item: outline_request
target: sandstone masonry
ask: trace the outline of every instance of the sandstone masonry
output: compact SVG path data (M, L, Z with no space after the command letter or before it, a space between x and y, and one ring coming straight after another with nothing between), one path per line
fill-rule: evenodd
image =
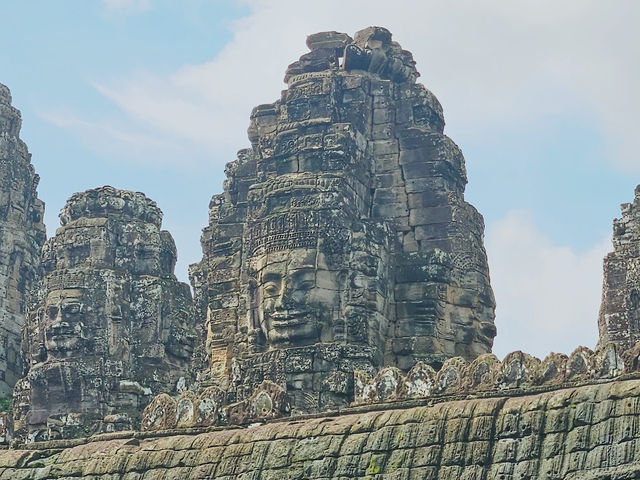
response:
M454 399L434 404L386 404L366 410L345 411L342 415L272 422L251 427L202 432L182 432L167 430L153 436L133 432L92 438L75 446L70 442L47 442L23 449L0 452L0 480L97 479L121 480L238 479L332 479L471 480L631 480L640 477L640 431L637 420L640 415L640 379L629 379L595 385L565 388L537 394Z
M640 477L640 321L638 317L640 253L640 185L633 203L623 205L622 218L614 221L614 252L606 257L598 348L577 347L570 355L553 353L541 360L516 350L501 361L490 352L495 332L493 298L484 248L482 216L464 200L465 170L462 152L445 136L442 109L433 94L420 85L411 54L400 47L385 28L369 27L353 35L325 31L308 37L309 52L288 67L281 100L254 108L248 133L252 145L228 165L223 194L213 196L202 238L203 259L189 270L196 300L173 274L177 252L170 234L161 229L162 212L146 195L105 186L73 195L60 213L61 226L36 257L43 240L42 205L35 196L36 179L25 146L18 140L19 114L10 105L8 90L0 85L0 174L0 311L4 326L15 327L27 312L21 339L26 375L15 384L12 414L0 411L0 444L9 449L0 451L0 480L89 479L129 480L222 479L632 480ZM20 371L15 339L5 327L0 365L7 373Z

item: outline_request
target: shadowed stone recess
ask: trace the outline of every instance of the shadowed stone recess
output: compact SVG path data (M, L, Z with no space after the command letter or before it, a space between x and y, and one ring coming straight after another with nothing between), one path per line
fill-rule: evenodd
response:
M22 375L22 363L20 353L21 330L24 322L26 305L29 293L39 275L40 251L45 240L45 228L42 222L44 211L44 203L36 197L39 178L30 162L32 158L25 144L19 137L21 126L21 116L19 111L11 105L11 96L8 88L0 83L0 396L10 396L16 382Z
M601 345L611 342L615 342L625 348L630 348L640 340L640 185L635 188L635 197L633 203L626 203L621 205L622 217L614 220L613 231L613 241L614 251L606 256L604 262L604 276L602 300L598 324Z
M292 413L311 412L347 404L353 397L353 370L375 373L383 366L395 366L406 372L419 361L439 368L447 358L458 356L471 360L490 351L495 334L494 313L495 306L483 243L483 218L463 197L466 175L463 155L455 143L445 136L442 109L435 96L415 80L419 77L411 54L391 39L389 30L372 26L351 36L337 32L323 32L307 37L310 51L288 67L285 77L288 86L278 101L254 108L248 132L252 147L239 152L237 160L227 165L224 192L211 198L209 222L202 235L203 260L189 271L195 295L196 316L206 320L205 347L207 368L201 379L203 385L216 385L227 392L229 401L245 401L265 379L281 386L290 397Z
M188 385L191 373L190 364L196 335L191 296L187 285L177 281L174 272L176 249L171 234L161 229L162 214L156 204L141 193L120 190L107 186L72 195L60 214L61 226L44 247L42 257L44 277L33 303L29 309L24 333L23 348L29 372L16 386L14 394L14 415L16 436L27 441L84 436L93 432L125 429L137 425L143 409L153 396L163 392L176 393Z

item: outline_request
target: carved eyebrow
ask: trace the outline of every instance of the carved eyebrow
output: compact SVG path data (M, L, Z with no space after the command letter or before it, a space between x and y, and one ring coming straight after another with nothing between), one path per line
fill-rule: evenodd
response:
M280 281L282 278L282 274L273 272L269 272L269 273L264 274L262 278L262 282L276 281Z
M299 265L297 266L290 266L288 270L294 273L301 272L314 272L316 271L316 267L312 265Z
M291 273L291 276L296 279L303 279L308 276L312 274L314 281L315 279L315 269L313 268L299 268L301 269L297 269Z

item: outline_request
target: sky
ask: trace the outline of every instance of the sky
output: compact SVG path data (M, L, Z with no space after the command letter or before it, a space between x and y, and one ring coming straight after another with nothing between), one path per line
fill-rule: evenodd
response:
M325 0L318 2L287 0L0 0L0 81L11 88L14 104L23 115L22 137L33 155L32 161L41 178L38 195L46 202L45 220L49 237L56 232L59 211L72 193L107 184L148 194L164 212L164 226L176 239L179 255L176 274L186 282L188 265L201 259L199 240L211 196L222 191L225 163L234 160L236 151L249 146L246 132L252 107L279 99L285 68L306 51L305 36L318 31L337 30L351 34L369 25L385 25L404 48L413 52L422 81L442 102L447 123L445 131L465 153L469 182L465 196L485 217L485 242L497 304L495 353L499 357L519 349L543 359L550 351L569 353L580 344L595 348L602 281L602 259L611 249L612 219L620 215L619 204L632 201L634 188L640 181L640 137L638 129L640 61L640 2L633 0L600 1L596 0L479 0L437 1Z

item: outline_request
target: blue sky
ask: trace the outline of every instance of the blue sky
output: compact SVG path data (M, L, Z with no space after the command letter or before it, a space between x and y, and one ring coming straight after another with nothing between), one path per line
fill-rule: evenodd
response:
M179 251L178 275L186 281L186 266L200 259L199 234L206 221L209 198L222 190L224 164L234 159L236 150L248 146L246 131L251 107L278 99L285 67L305 51L305 35L322 30L354 31L372 24L387 26L404 48L413 51L422 81L443 103L447 125L445 132L464 150L469 178L466 198L484 215L492 280L498 304L496 354L520 349L542 357L552 350L568 353L578 344L595 345L603 255L610 250L611 220L619 214L619 204L633 200L633 189L640 180L640 141L636 132L640 99L635 86L640 75L640 3L622 0L609 4L595 0L483 1L446 2L397 0L392 4L378 0L302 2L291 0L123 0L3 1L0 19L0 81L10 87L15 104L23 113L22 138L27 142L41 180L39 195L47 204L46 222L49 236L56 232L58 211L72 193L105 184L145 192L165 213L164 226L174 235Z

